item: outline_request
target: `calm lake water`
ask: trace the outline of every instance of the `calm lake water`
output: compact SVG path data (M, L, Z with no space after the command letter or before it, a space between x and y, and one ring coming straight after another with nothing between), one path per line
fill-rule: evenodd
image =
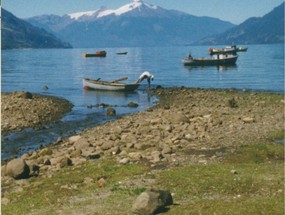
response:
M152 87L159 85L166 87L180 86L206 88L226 88L247 89L257 91L263 91L284 92L284 44L276 44L272 45L248 45L248 52L239 52L239 56L236 66L222 67L185 67L180 60L191 52L193 57L207 57L208 46L155 47L131 48L106 48L107 58L83 58L81 53L92 53L99 49L74 49L2 50L2 92L25 91L66 98L75 105L72 111L58 123L37 131L29 129L2 137L2 159L6 159L12 156L18 155L46 144L55 141L58 137L71 134L104 121L112 119L105 116L106 110L101 108L87 108L87 105L95 105L101 103L116 105L116 110L118 115L126 114L143 110L155 104L157 99L148 95L146 89L146 81L135 93L121 93L86 91L82 89L82 78L86 77L93 78L100 78L105 81L127 76L130 82L135 81L142 72L146 70L151 72L155 77ZM133 109L126 106L130 102L135 102L139 104L138 108ZM127 51L128 55L116 55L116 53ZM48 90L44 90L44 86L48 86Z

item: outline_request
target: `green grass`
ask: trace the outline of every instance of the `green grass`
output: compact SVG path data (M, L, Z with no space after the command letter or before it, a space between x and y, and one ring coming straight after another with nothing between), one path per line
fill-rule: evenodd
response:
M239 146L235 152L225 157L223 162L206 165L194 165L173 167L159 172L153 171L140 164L119 165L113 160L101 159L78 166L64 168L50 178L46 177L29 178L30 186L19 192L12 192L6 197L13 201L7 205L2 205L2 214L9 215L20 214L38 214L44 215L53 214L131 214L131 208L135 198L149 187L144 181L155 180L154 188L169 190L173 195L174 203L166 213L175 215L184 214L227 214L231 215L250 214L284 214L284 145L269 142ZM97 181L103 177L107 183L105 187L99 189ZM86 177L94 178L94 183L82 183ZM272 139L279 136L279 132L270 132Z
M259 144L243 145L235 152L234 156L229 156L226 160L226 162L235 163L257 163L270 162L270 161L274 162L279 161L283 161L284 159L284 145L273 143L266 143L262 144Z
M81 166L66 168L59 172L54 174L51 178L33 178L29 179L32 186L19 193L12 193L6 197L13 199L13 203L6 206L2 205L2 214L20 214L33 214L30 212L34 209L42 214L57 214L57 210L65 204L67 200L74 196L83 197L87 200L82 202L88 205L89 198L100 191L108 193L108 191L113 189L119 181L124 179L127 177L135 176L139 174L143 174L146 170L144 166L130 164L122 166L117 165L114 161L106 160L101 161L87 163ZM106 188L99 188L97 182L100 178L104 178L106 182ZM94 183L83 183L85 177L90 177L94 179ZM137 194L137 190L132 191L128 191L127 194L132 193ZM40 183L35 183L40 180ZM80 201L78 206L80 206Z
M174 201L178 206L172 206L168 214L187 214L186 211L190 214L284 214L284 210L283 206L284 200L283 184L284 178L283 163L273 164L267 164L263 163L262 165L253 163L247 164L241 164L214 164L205 166L199 165L177 168L161 173L159 178L158 185L169 189L174 195ZM232 169L236 170L237 174L231 172Z
M268 133L268 139L272 141L280 140L284 140L285 138L285 133L284 133L285 131L283 130L280 130L276 131L272 131Z

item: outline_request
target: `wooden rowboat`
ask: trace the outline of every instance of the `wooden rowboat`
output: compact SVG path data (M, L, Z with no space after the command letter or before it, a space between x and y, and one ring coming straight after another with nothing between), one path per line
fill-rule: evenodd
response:
M197 58L189 57L182 59L183 64L186 66L210 66L229 65L234 65L236 62L238 58L238 55L231 55L217 54L219 55L214 55L213 58Z
M100 78L96 80L92 79L86 78L83 79L83 88L86 90L99 90L118 91L133 91L137 89L140 85L141 82L146 79L148 82L148 86L150 89L150 82L153 81L154 77L152 74L147 71L144 71L134 83L123 83L119 81L127 80L129 78L125 77L119 78L115 80L111 81L104 81L100 80Z
M118 91L133 91L137 89L140 85L139 83L123 83L119 82L119 81L128 79L127 78L128 77L122 78L112 81L102 81L99 79L95 80L87 78L84 78L83 81L83 88L86 90L99 90Z
M106 57L107 54L106 51L98 51L95 53L85 53L81 55L84 57Z

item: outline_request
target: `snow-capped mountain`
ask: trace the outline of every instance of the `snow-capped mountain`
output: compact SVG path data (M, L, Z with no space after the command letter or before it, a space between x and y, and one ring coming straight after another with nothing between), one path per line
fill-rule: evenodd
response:
M45 29L53 33L63 40L71 43L75 47L103 47L126 46L146 46L169 45L178 45L189 44L204 37L214 34L223 32L234 26L233 24L213 18L207 17L198 17L174 10L168 10L155 5L146 3L141 0L135 0L130 3L123 6L117 9L109 9L105 7L90 11L73 13L62 16L50 15L46 15L29 18L27 21L34 25Z
M107 7L101 7L100 9L92 11L80 12L69 14L68 15L71 19L78 20L78 21L82 20L86 20L97 19L108 16L113 16L111 15L118 16L124 15L127 16L138 16L142 17L159 16L159 17L163 16L167 16L169 15L168 11L158 6L146 3L141 0L134 0L133 2L114 10L106 8Z

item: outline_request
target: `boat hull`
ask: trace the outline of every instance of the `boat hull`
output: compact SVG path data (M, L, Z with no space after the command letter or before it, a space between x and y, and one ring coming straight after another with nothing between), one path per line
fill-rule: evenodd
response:
M87 90L94 90L113 91L132 91L136 90L139 86L141 84L129 84L113 82L101 81L89 79L85 78L84 80L83 78L83 88Z
M248 48L243 48L241 47L236 50L239 52L246 52Z
M216 59L198 58L184 58L182 61L184 65L189 66L211 66L228 65L234 65L236 63L238 56L236 56L238 55L230 57L221 59Z
M81 55L84 57L106 57L107 53L107 52L103 50L104 51L98 51L95 53L85 53Z
M118 55L127 55L128 52L118 52L120 53L115 53Z
M88 57L106 57L106 53L100 54L95 54L97 53L93 54L88 53L90 54L86 53L85 53L81 55L85 58Z

